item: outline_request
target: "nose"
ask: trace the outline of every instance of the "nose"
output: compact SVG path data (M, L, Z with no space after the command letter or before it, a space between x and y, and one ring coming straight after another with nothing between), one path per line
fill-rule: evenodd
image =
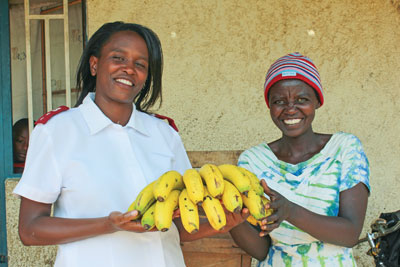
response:
M296 113L297 109L296 111L296 106L294 102L290 101L290 103L289 101L285 108L285 112L291 114Z
M28 142L24 142L23 147L24 151L27 151L29 143Z
M125 65L123 67L123 71L129 75L131 75L135 73L135 64L133 62L129 61L127 61Z

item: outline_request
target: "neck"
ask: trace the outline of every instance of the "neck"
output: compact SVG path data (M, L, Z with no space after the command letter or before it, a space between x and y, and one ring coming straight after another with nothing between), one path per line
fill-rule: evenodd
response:
M279 143L279 149L283 154L295 156L299 156L307 154L312 153L319 147L318 137L316 133L314 133L311 128L310 130L303 134L299 136L293 137L283 135Z
M112 103L108 103L108 105L99 106L99 107L104 114L113 122L120 125L125 126L128 122L131 116L133 111L133 106L131 102L131 104L127 104L121 105L122 104L114 105Z

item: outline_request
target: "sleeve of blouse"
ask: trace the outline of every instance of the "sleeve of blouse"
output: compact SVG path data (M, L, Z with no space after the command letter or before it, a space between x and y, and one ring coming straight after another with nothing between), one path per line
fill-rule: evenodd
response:
M54 156L54 149L51 136L43 125L37 125L32 132L28 149L25 167L23 174L13 193L38 202L47 203L54 203L58 197L61 189L62 179L58 169L57 162Z
M340 191L343 191L353 187L361 182L365 184L370 192L369 175L370 174L369 167L369 163L360 141L356 136L349 135L348 140L345 144L343 148L342 167L340 181Z

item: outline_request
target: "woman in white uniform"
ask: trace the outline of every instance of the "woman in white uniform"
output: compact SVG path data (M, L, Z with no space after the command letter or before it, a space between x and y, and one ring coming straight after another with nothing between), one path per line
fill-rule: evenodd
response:
M61 108L39 119L32 133L24 173L13 193L21 196L19 227L20 238L25 245L59 245L55 266L119 266L184 266L178 229L174 224L167 232L152 231L147 233L138 221L130 221L137 215L137 211L125 212L140 191L166 171L175 170L182 173L191 166L178 133L166 123L145 112L161 98L162 64L162 51L158 37L149 29L140 25L115 22L105 24L92 36L83 53L78 70L77 87L82 90L76 107L71 109ZM54 215L50 214L54 205Z

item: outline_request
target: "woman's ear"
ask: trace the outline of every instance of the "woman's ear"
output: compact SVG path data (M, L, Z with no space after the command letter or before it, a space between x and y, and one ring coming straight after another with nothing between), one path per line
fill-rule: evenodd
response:
M90 67L90 71L92 76L96 76L97 72L97 66L98 58L92 55L89 60Z
M318 101L316 106L315 109L321 108L320 107L321 105L319 101Z

